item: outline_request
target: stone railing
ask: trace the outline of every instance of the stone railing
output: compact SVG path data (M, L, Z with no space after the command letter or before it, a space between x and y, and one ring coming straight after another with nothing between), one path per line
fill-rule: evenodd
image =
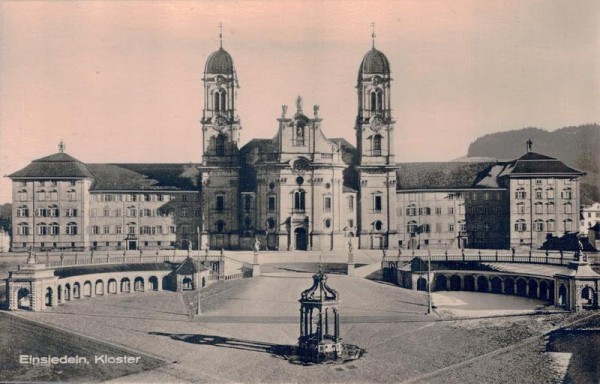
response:
M429 253L427 250L403 251L402 252L392 251L387 251L382 258L382 262L410 262L413 258L418 257L425 261L429 260L436 262L442 261L459 262L497 262L565 265L574 260L574 252L544 251L524 251L498 250L462 250L431 250Z

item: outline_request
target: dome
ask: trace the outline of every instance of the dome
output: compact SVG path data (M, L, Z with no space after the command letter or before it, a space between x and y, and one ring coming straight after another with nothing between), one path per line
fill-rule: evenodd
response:
M380 51L374 48L372 48L364 57L361 64L359 71L359 80L362 74L373 74L390 75L390 69L388 60L384 54Z
M208 58L205 68L205 73L210 74L222 74L233 75L235 71L234 68L233 60L230 54L222 48L212 53Z

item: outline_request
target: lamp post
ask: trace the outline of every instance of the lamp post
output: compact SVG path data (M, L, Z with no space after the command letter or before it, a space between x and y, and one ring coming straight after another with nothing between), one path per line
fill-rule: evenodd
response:
M428 233L428 242L427 246L428 256L428 269L427 276L428 296L428 307L427 314L431 314L432 312L432 308L431 287L431 255L429 245L429 231Z

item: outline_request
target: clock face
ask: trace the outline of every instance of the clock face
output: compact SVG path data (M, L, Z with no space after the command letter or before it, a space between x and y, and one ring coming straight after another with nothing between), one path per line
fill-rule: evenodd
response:
M370 122L370 126L372 130L377 132L378 131L382 128L383 123L383 119L379 116L375 116L373 117L372 117Z
M227 122L227 120L222 116L217 116L215 119L215 123L214 125L215 129L219 130L220 131L226 126Z

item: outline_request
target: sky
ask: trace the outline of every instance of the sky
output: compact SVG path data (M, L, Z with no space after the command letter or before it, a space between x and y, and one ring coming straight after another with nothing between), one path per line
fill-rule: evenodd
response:
M223 47L232 55L239 79L238 110L242 122L241 145L254 138L273 138L283 103L293 108L297 96L302 95L306 111L319 104L323 131L327 137L343 137L354 143L354 123L357 111L356 80L361 59L371 47L371 22L376 23L376 47L389 58L393 78L391 100L395 124L396 161L446 161L464 156L470 143L484 134L533 126L549 130L586 123L600 122L600 3L596 0L576 2L507 0L499 1L282 1L193 1L175 2L93 1L0 2L0 176L8 175L27 165L32 160L55 153L62 138L67 153L84 162L201 162L202 73L208 55L219 48L219 23L223 23ZM0 180L0 203L11 201L10 180L4 176Z

